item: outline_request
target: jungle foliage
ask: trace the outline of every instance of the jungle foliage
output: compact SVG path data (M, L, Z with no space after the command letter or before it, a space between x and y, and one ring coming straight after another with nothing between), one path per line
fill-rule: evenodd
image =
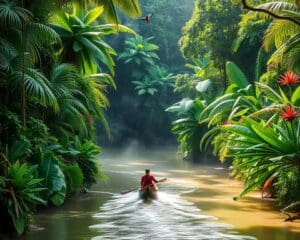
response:
M175 91L180 91L183 99L166 110L176 112L179 118L173 122L173 131L177 136L185 157L195 160L195 152L208 151L212 148L214 154L218 156L221 161L228 161L231 166L231 175L245 182L245 188L235 199L237 200L255 189L261 189L264 197L268 191L270 196L279 198L279 204L283 207L297 203L300 199L298 193L300 164L299 159L300 110L299 45L299 5L293 1L245 1L253 8L251 12L241 11L242 1L196 1L192 17L183 28L183 33L179 43L182 54L189 61L198 62L198 66L192 68L197 71L193 74L184 73L177 75ZM208 55L210 59L206 65L200 64Z
M0 233L16 233L21 236L29 227L35 207L39 205L57 206L62 205L69 195L89 186L98 180L105 177L98 162L98 154L102 151L96 144L96 134L95 123L99 120L102 124L101 134L109 133L109 128L103 112L110 104L106 95L107 87L117 88L113 78L115 65L113 57L117 52L104 40L104 36L123 32L135 34L133 30L120 24L116 12L118 8L133 17L141 16L141 12L137 1L38 1L0 0L0 153Z
M277 197L281 206L287 208L300 201L299 189L300 183L300 124L299 13L299 3L289 0L283 1L247 0L253 11L246 11L241 8L246 1L229 0L196 0L193 7L190 0L179 1L114 0L42 1L0 0L0 209L1 213L0 232L22 234L28 230L36 207L40 205L57 206L63 204L67 197L105 177L97 159L101 149L96 143L98 137L109 135L111 143L121 145L135 139L145 144L167 144L173 141L172 131L180 144L180 150L186 160L200 161L204 153L213 153L231 166L231 175L245 182L245 188L235 199L239 199L257 188L273 197ZM127 19L140 17L143 14L153 14L150 22ZM105 110L112 104L111 111L105 117ZM116 37L119 32L127 33Z
M131 142L138 142L142 145L157 145L175 143L175 139L170 130L172 121L171 114L163 111L178 98L173 94L174 76L184 69L184 60L180 53L177 43L180 37L181 29L192 13L193 3L189 0L180 1L180 5L177 0L166 0L154 1L140 0L140 5L144 16L147 14L154 13L149 24L143 21L132 19L120 14L120 18L123 24L130 27L136 31L139 36L135 37L122 35L117 38L113 37L108 37L111 44L119 54L116 69L115 77L118 87L117 91L109 91L109 97L111 105L107 115L112 130L110 140L103 139L103 144L111 144L116 146L125 145Z

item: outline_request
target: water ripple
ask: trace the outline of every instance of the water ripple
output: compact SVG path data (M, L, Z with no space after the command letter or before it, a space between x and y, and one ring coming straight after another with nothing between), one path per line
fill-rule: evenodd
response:
M194 204L183 199L180 196L173 193L164 191L159 193L158 199L146 201L139 199L136 192L130 193L126 195L122 195L116 194L100 208L100 212L93 216L99 223L89 227L100 235L91 239L93 240L117 239L120 240L140 240L163 239L182 240L182 239L191 240L252 240L257 238L247 236L243 236L232 230L230 225L218 222L216 217L202 215L200 210Z

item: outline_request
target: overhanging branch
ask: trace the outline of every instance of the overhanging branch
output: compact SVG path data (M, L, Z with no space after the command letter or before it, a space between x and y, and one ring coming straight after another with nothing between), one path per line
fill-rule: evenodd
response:
M298 25L300 25L300 21L297 20L293 18L288 16L284 16L278 15L268 10L254 7L247 4L246 0L241 0L243 5L243 8L246 9L257 12L260 12L265 13L271 16L276 19L278 19L290 21Z

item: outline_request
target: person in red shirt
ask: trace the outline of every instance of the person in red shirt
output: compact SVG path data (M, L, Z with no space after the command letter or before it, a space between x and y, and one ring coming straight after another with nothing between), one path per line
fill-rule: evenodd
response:
M141 188L144 188L150 186L148 187L153 187L157 188L155 183L159 182L150 174L150 169L145 169L145 175L141 177Z

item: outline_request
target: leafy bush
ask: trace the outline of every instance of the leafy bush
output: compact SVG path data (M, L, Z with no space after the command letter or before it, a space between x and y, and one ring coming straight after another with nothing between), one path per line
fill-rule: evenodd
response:
M10 111L0 109L0 121L1 125L0 130L0 142L3 146L6 144L12 144L15 140L19 139L23 128L22 124L17 114Z
M177 113L180 118L172 122L172 132L177 135L178 135L177 139L180 144L181 152L185 159L189 159L195 161L199 160L200 152L200 142L205 130L206 130L205 126L199 124L199 117L204 107L205 102L200 100L199 98L194 99L196 100L184 99L170 107L166 109L166 111L173 112Z
M41 199L39 193L44 189L39 187L38 186L42 179L36 178L33 176L38 166L29 166L25 163L22 164L18 161L13 164L9 166L7 180L8 180L7 187L10 197L5 199L7 205L7 209L13 221L13 223L18 234L21 235L28 227L31 220L32 214L35 207L38 203L45 204L45 200Z
M35 150L39 148L44 148L48 146L57 142L57 140L54 136L50 135L49 130L45 123L42 120L31 117L30 117L26 123L26 127L24 130L24 136L28 139L29 139L31 144L34 149Z
M9 228L13 225L18 235L21 235L27 230L32 218L32 214L34 209L37 204L45 204L45 202L40 196L40 192L45 189L39 187L42 179L35 177L35 173L37 169L37 165L29 166L25 163L21 164L18 160L13 163L8 162L8 156L1 152L1 161L2 163L1 168L3 171L4 176L0 176L0 196L1 208L4 216L9 216L12 221L4 222L8 219L0 219L1 225L6 226Z
M97 157L101 150L100 148L91 141L87 140L82 143L78 136L76 136L73 141L69 142L67 148L59 151L69 164L72 164L79 167L81 169L83 176L83 185L88 187L92 184L97 182L98 179L105 179L105 176L100 167L100 165L97 161Z
M291 174L295 171L299 171L300 162L299 164L300 134L300 119L297 119L291 122L285 122L285 119L280 124L275 123L265 128L265 121L258 122L244 116L242 123L234 123L226 125L223 128L232 134L227 141L229 142L229 155L235 160L234 169L238 175L243 176L246 186L237 199L245 195L251 191L260 187L270 178L275 179L278 175ZM279 181L278 186L280 189L286 187L290 188L290 186L281 186ZM285 196L283 192L281 196Z
M300 201L300 169L298 168L299 169L295 169L292 171L283 171L279 174L277 183L275 184L275 188L277 192L277 198L278 196L280 206L286 206L290 204L295 202Z

